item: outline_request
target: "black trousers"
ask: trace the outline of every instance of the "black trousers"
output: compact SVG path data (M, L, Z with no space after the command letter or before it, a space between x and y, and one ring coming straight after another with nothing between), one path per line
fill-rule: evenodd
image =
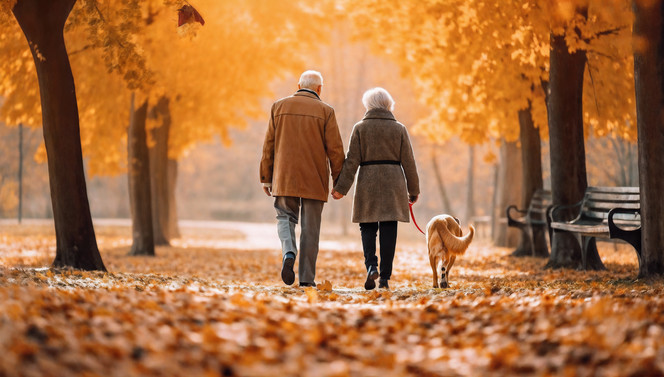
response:
M380 230L379 240L380 242L380 278L387 280L391 278L397 235L397 221L383 222L361 223L360 228L363 247L365 260L365 265L368 271L371 266L378 267L378 259L376 255L376 239L379 228Z

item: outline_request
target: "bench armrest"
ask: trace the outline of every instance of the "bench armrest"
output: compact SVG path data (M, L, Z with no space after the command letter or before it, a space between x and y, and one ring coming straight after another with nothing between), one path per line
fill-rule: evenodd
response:
M506 208L506 217L508 222L508 226L513 227L523 228L526 224L527 219L526 218L528 210L522 210L518 209L515 205L511 205ZM517 219L511 216L511 211L514 211L518 213L523 215L523 219Z
M626 230L619 227L613 220L614 215L618 213L627 214L640 214L640 210L634 209L618 208L614 208L609 211L608 219L609 234L611 239L621 239L631 244L635 249L639 258L639 262L641 259L641 227L630 230Z
M565 220L561 219L559 215L560 211L566 210L574 208L581 206L584 200L582 200L576 203L567 205L554 205L550 206L547 210L547 216L551 222L574 221L572 220ZM576 219L580 214L580 213L575 216Z
M629 214L640 215L640 210L636 209L620 208L614 208L609 211L608 216L608 224L611 231L611 228L615 228L620 229L620 228L614 221L614 216L619 213L622 214Z
M519 208L515 205L511 205L506 208L506 216L507 218L511 218L510 213L512 210L520 214L525 215L526 215L528 211L527 210L517 209Z

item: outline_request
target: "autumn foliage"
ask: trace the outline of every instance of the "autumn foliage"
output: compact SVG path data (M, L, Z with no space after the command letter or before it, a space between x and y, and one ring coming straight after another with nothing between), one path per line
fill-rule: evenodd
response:
M290 375L294 376L401 375L654 375L664 373L662 335L664 331L664 287L661 282L634 281L636 262L633 250L608 244L601 248L609 271L542 270L542 259L508 257L509 250L476 243L457 261L449 289L430 289L431 277L423 241L399 242L391 290L365 291L362 286L364 277L361 253L354 238L342 239L333 234L323 234L317 277L318 283L329 282L317 290L286 287L279 280L279 252L265 248L264 229L259 225L249 232L230 226L216 230L186 229L186 237L172 248L159 249L157 258L125 257L131 238L127 228L98 227L99 245L110 273L48 269L54 242L47 227L3 226L0 236L0 334L0 370L22 376L41 375L57 369L59 376L96 375L148 376L169 375Z
M220 137L226 144L230 144L229 129L246 127L247 119L262 115L261 100L270 95L269 83L281 76L304 68L304 53L324 39L326 23L322 16L329 5L325 1L310 7L299 1L284 4L252 0L243 2L240 10L235 3L203 0L196 2L196 8L180 0L119 2L113 1L82 0L77 2L67 22L65 34L76 85L81 127L81 140L84 156L88 158L88 170L92 175L122 173L126 168L126 140L132 90L141 93L140 99L155 104L163 95L171 98L170 110L174 119L168 151L172 158L180 158L198 143ZM32 126L40 126L41 114L36 76L28 45L14 19L0 25L0 52L11 59L0 61L0 93L5 99L0 105L0 119L11 126L20 123ZM159 127L159 119L150 118L148 128ZM297 30L310 30L302 36ZM45 159L43 149L39 155Z
M91 242L68 244L67 264L98 245L105 264L81 268L109 270L92 272L49 267L63 243L53 235L53 223L37 222L23 227L0 221L0 376L185 376L273 375L277 376L620 375L639 376L664 375L664 284L661 279L635 279L639 267L633 248L600 242L599 248L605 271L545 269L545 259L510 257L510 250L479 239L455 264L448 289L433 289L424 240L399 238L391 291L362 289L365 272L357 233L341 237L333 227L323 229L316 288L287 287L279 279L280 255L273 225L224 223L211 229L192 225L169 247L159 247L155 257L127 257L133 235L127 226L92 226L77 130L88 175L115 175L127 171L127 127L134 104L144 106L149 132L170 121L165 157L181 160L200 143L216 140L230 146L232 129L244 129L252 118L266 122L265 104L273 99L272 83L309 67L320 53L326 82L323 98L337 107L342 128L350 128L363 111L353 95L394 72L378 68L384 56L395 62L412 85L407 91L421 103L398 99L417 138L446 149L445 174L439 174L435 152L431 156L441 191L453 175L461 148L447 144L456 138L469 145L485 144L486 160L493 163L497 143L517 141L524 109L544 141L555 127L564 134L570 123L551 122L550 83L553 78L551 40L557 40L565 55L582 52L579 80L577 156L563 173L580 197L586 185L584 137L605 137L620 158L604 162L609 147L602 145L596 169L635 185L634 171L620 165L634 160L631 143L637 139L637 123L657 137L639 141L641 183L648 174L655 184L642 184L645 241L663 233L662 222L661 98L653 107L643 100L639 123L636 114L634 55L655 56L647 40L662 33L631 34L638 21L661 27L663 14L649 19L654 0L444 0L283 1L153 0L32 0L19 17L11 11L23 0L0 0L0 121L8 125L49 126L47 138L76 148L49 149L49 162L59 162L59 170L51 169L51 187L76 181L67 177L71 166L61 151L76 153L78 186L54 191L56 226L58 237ZM56 5L67 22L56 46L28 41L14 18L22 18L26 30L51 13L37 13L39 3ZM236 190L261 211L272 211L270 202L257 202L236 171L252 151L244 147L223 167L235 176L206 183L220 190ZM44 65L46 47L58 47L60 62L67 63L67 87L45 78L40 89L35 68ZM16 208L15 185L7 169L0 171L0 211ZM662 273L662 246L652 241L643 253L650 262L648 276ZM65 118L52 109L64 108L55 100L42 111L44 83L51 84L50 98L69 100ZM642 72L661 72L662 63L648 61ZM566 190L559 173L551 186L558 192ZM642 93L661 94L661 81ZM371 43L371 54L350 38ZM30 153L45 162L44 146ZM168 103L167 111L155 111L156 103ZM190 169L205 172L211 166L196 166ZM556 84L569 79L558 73ZM653 118L645 127L643 113ZM37 27L39 36L53 36ZM73 221L85 217L84 227ZM537 138L536 148L547 149Z
M589 132L632 140L636 139L633 64L630 28L632 19L628 1L555 1L545 0L511 1L454 0L441 2L433 0L387 1L369 0L358 4L347 2L350 12L357 25L358 33L373 42L377 50L390 56L400 63L405 74L414 80L420 99L431 107L431 113L419 123L420 132L434 141L443 142L456 135L469 143L481 143L501 137L509 141L517 140L519 133L517 113L531 104L534 121L545 139L547 127L546 97L549 75L550 35L572 30L567 36L570 50L584 49L588 51L588 63L584 86L584 118ZM588 7L589 17L583 19L574 15L575 7Z

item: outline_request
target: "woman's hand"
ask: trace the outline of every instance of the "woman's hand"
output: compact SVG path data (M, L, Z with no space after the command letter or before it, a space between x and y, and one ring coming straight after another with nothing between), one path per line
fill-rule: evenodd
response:
M409 198L409 202L413 204L416 203L418 199L418 195L410 195Z
M345 195L341 194L333 189L332 190L331 194L335 200L338 200L344 197L344 196Z

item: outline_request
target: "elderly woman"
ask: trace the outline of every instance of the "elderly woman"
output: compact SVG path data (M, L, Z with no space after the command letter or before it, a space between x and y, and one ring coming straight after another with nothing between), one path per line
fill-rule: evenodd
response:
M365 289L370 290L376 287L375 281L380 275L379 288L389 289L388 282L391 278L397 235L397 221L409 222L409 200L414 203L419 195L419 179L410 140L406 127L397 121L392 113L394 102L389 93L383 88L374 88L365 92L362 101L367 111L363 119L355 125L352 131L349 147L342 171L335 185L332 193L335 199L340 199L348 192L353 183L356 171L360 167L355 190L352 215L352 222L360 224L360 229L367 272ZM376 256L376 238L380 230L380 274L378 270L378 260Z

